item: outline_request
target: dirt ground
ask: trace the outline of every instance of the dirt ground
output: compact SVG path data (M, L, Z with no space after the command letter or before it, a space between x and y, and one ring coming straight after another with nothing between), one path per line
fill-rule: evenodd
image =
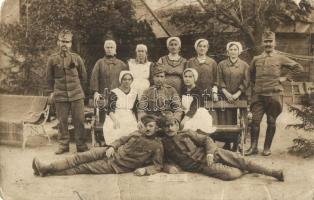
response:
M154 199L167 200L177 199L184 200L201 200L205 199L216 200L244 200L248 199L261 200L314 200L314 158L302 158L293 156L287 153L287 148L292 145L292 139L305 133L285 129L286 124L295 120L292 116L285 111L277 121L278 127L273 144L272 150L273 154L269 157L264 157L260 155L251 158L262 164L277 168L282 167L285 171L285 182L279 182L272 178L261 175L253 174L247 174L237 180L228 182L222 181L199 174L185 173L174 175L170 175L163 173L158 174L148 177L136 177L132 173L117 175L86 175L38 177L34 176L32 171L31 164L32 158L35 156L46 162L74 154L75 149L73 143L71 146L71 152L61 156L57 156L53 154L57 147L56 143L49 145L43 145L39 147L28 147L24 152L20 147L16 147L4 145L0 146L0 166L1 171L0 175L1 187L0 194L6 200L110 200L156 200ZM265 118L264 120L261 132L263 137L265 132ZM259 147L262 149L264 138L261 137Z

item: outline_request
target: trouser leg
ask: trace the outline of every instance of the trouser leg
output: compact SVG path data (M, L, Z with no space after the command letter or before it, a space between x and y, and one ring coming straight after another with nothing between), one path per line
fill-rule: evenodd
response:
M242 176L243 174L243 172L239 169L225 165L221 163L214 163L209 166L205 165L202 166L199 172L208 176L216 178L227 181L236 179Z
M85 174L112 174L116 173L112 167L111 166L107 159L100 159L102 160L98 160L90 162L89 162L74 166L74 167L51 173L54 175L66 175Z
M251 144L249 149L247 151L246 149L245 155L253 155L258 153L258 143L260 131L260 124L264 114L265 114L266 111L265 104L263 97L259 96L254 96L253 98L254 100L251 106L252 117L251 130Z
M282 172L281 170L277 170L263 166L253 161L246 157L245 157L233 152L221 149L217 149L214 155L214 159L218 162L223 164L243 170L245 170L251 173L256 173L263 174L265 175L274 177L278 179Z
M78 100L71 102L71 110L74 128L75 132L75 136L76 146L78 151L83 151L87 150L87 146L85 143L86 137L85 133L84 120L84 101L85 100L82 99Z
M266 113L267 117L267 127L265 140L264 145L264 149L263 154L264 156L268 156L271 155L271 151L270 150L273 138L275 134L276 130L276 121L277 117L281 114L282 110L282 96L280 95L275 95L277 96L272 96L267 98L267 109Z
M59 128L58 139L59 145L59 149L69 149L69 145L70 139L68 128L68 118L70 110L70 103L68 102L56 102L56 108L57 118L59 122L58 127Z

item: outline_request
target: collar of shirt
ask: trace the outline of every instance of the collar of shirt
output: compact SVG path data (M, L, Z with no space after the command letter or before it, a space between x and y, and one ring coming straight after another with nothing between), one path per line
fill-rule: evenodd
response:
M104 56L103 58L106 63L112 64L116 64L116 57L115 56L111 57Z
M169 60L176 61L180 60L181 58L182 57L178 54L175 55L169 54L168 55Z
M273 52L267 53L264 51L262 54L263 57L271 57L275 55L276 53L276 51L275 50L271 51Z
M70 52L66 51L60 51L59 53L60 57L65 58L69 56L70 56Z
M233 63L228 57L227 62L227 66L230 67L237 67L238 69L239 66L237 64L239 60L239 58Z

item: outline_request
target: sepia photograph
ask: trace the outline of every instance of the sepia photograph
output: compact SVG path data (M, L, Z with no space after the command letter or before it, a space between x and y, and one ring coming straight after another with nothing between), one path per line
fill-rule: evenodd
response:
M314 0L0 0L0 200L314 200Z

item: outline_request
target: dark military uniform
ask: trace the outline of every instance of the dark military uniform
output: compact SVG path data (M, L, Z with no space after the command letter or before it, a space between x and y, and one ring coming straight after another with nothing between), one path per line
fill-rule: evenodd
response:
M77 149L83 151L87 149L85 142L84 115L84 89L86 84L87 78L85 66L80 56L74 53L69 52L67 53L61 53L62 52L51 55L48 59L46 79L47 78L49 92L53 92L56 106L57 117L59 121L59 141L61 149L69 149L68 116L71 110L72 117L72 121L74 125Z
M163 168L163 147L159 138L152 137L148 137L137 131L129 135L122 137L111 144L111 145L115 150L114 156L108 159L106 155L107 147L96 148L87 152L77 154L74 156L49 164L49 168L47 172L53 175L63 175L86 174L101 174L124 173L133 171L138 168L145 166L146 171L146 175L149 175L157 173Z
M286 68L290 70L293 74L299 73L303 71L303 67L298 63L284 56L274 52L268 54L265 52L260 55L253 58L250 71L251 75L252 87L251 111L253 115L252 122L252 127L251 132L253 141L255 140L257 145L259 135L260 123L265 113L267 117L267 125L266 136L264 146L264 154L269 156L270 152L269 151L276 128L276 120L282 111L283 101L283 95L282 97L283 88L279 80L282 74L281 75L282 68Z
M145 90L140 100L138 108L139 116L142 116L144 113L149 114L153 114L157 116L164 116L168 113L170 112L175 114L175 117L179 120L181 120L182 114L182 109L181 100L177 92L172 86L164 84L164 85L160 87L156 87L155 85L151 86L149 89Z
M175 136L171 137L168 136L164 137L162 141L164 146L166 160L170 163L172 162L187 171L201 173L224 180L232 180L238 178L244 173L240 170L248 171L252 173L259 173L275 177L279 179L282 175L280 170L276 171L259 165L252 161L236 153L226 150L217 147L210 137L198 133L190 130L186 131L178 132ZM207 164L207 156L208 154L213 156L214 163L210 165Z

